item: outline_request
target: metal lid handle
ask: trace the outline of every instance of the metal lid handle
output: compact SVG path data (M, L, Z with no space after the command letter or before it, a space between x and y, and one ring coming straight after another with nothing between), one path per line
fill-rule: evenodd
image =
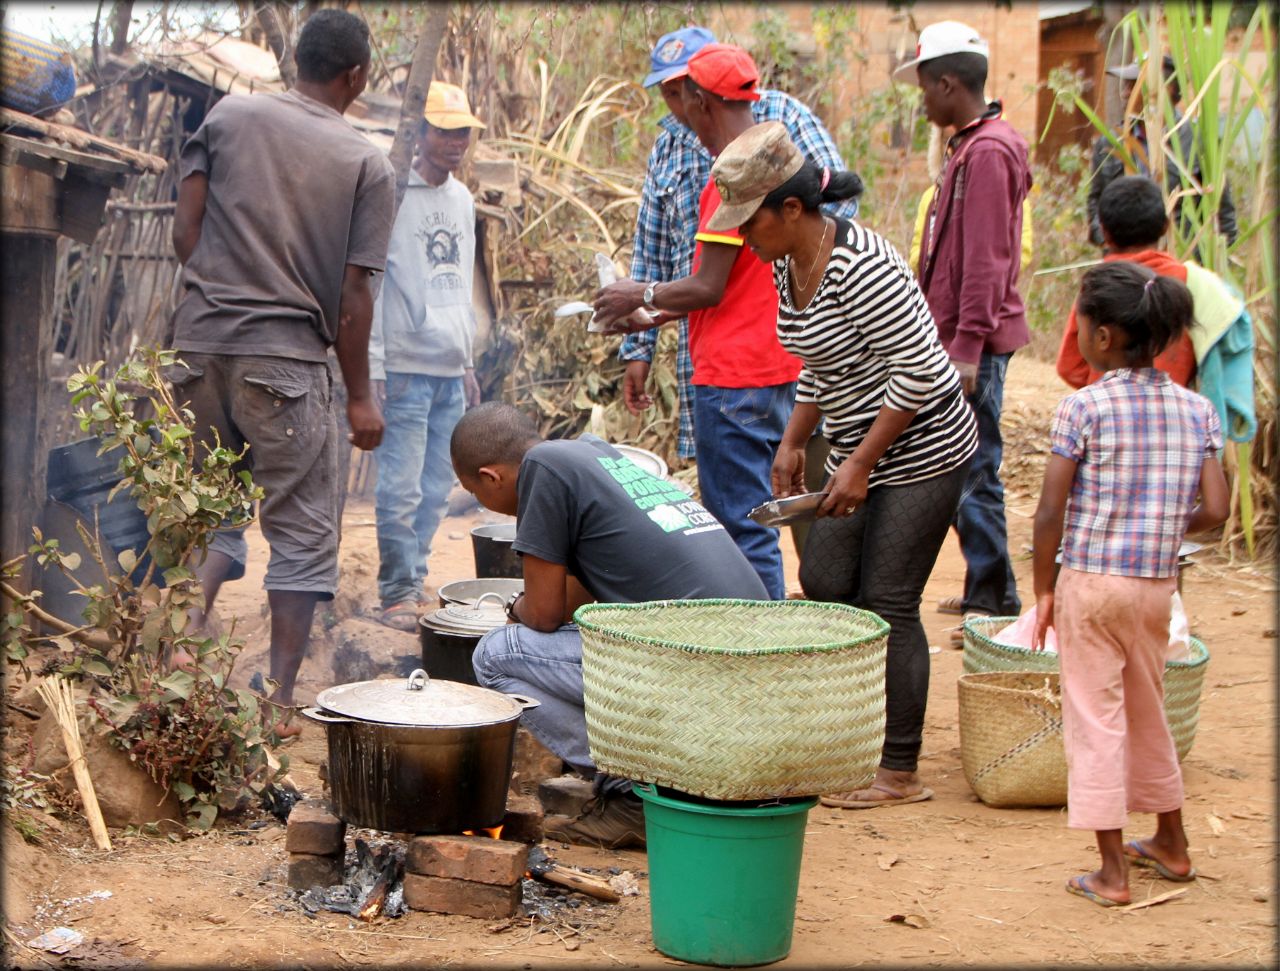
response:
M414 670L409 676L407 680L407 690L423 690L429 680L429 676L425 669L420 668Z
M479 596L473 604L473 608L478 610L483 602L487 599L491 598L495 599L499 606L503 606L505 602L502 594L496 591L487 591Z

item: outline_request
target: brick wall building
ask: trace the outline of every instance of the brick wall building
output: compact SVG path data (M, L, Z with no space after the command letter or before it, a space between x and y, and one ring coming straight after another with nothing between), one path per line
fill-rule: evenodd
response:
M827 119L832 126L858 114L858 100L888 85L893 67L913 57L919 29L938 20L959 20L975 28L991 45L987 96L1004 100L1007 118L1030 142L1036 134L1040 26L1038 3L1013 3L1009 9L987 2L933 2L921 0L898 11L884 2L867 2L843 9L856 12L852 44L862 55L844 77L831 78L838 90ZM773 5L727 4L708 26L728 40L754 47L753 24L763 11L784 15L792 34L788 42L797 55L822 58L814 12L827 4L790 3Z

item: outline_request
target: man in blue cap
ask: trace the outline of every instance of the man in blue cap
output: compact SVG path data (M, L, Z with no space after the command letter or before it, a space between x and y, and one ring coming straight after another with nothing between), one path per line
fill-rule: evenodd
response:
M690 275L699 217L699 198L709 179L713 159L686 123L680 94L690 57L716 38L703 26L688 26L662 36L652 50L650 71L642 83L647 89L656 85L670 112L658 122L661 129L651 151L641 199L631 267L631 279L646 282L677 280ZM846 168L827 129L804 104L781 91L762 89L752 109L755 122L782 121L800 152L820 166L839 172ZM620 358L627 362L624 384L624 403L634 415L652 406L652 399L645 391L657 338L656 329L628 335L620 347ZM680 319L677 363L680 409L678 456L686 459L694 456L692 364L689 352L687 322ZM856 199L829 208L832 214L852 219L857 213Z

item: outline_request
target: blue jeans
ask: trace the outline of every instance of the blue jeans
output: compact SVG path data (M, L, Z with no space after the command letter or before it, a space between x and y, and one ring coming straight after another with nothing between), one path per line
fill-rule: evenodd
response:
M577 625L567 624L550 633L540 632L521 624L509 624L486 633L473 653L473 667L480 685L502 692L530 697L541 704L524 712L520 723L538 740L579 774L595 780L598 792L607 793L630 791L630 781L599 773L591 760L585 719L581 637Z
M388 372L386 381L385 428L382 443L377 450L376 525L379 554L378 593L384 608L396 603L421 599L432 540L444 512L454 476L449 449L450 436L466 408L462 378Z
M980 363L975 391L968 399L975 412L979 440L960 499L955 524L966 565L963 599L963 610L1002 616L1017 616L1021 611L1008 548L1003 488L999 476L1002 454L1000 422L1006 372L1012 353L997 355L983 353Z
M747 517L748 511L772 497L770 474L772 463L794 405L796 386L794 382L769 387L734 389L695 385L694 406L694 427L699 487L703 506L722 523L762 580L771 598L780 600L786 598L778 529L763 527Z

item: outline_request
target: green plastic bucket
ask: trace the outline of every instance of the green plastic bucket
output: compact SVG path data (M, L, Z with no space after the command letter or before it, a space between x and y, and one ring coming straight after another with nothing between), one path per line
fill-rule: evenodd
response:
M645 822L650 882L651 926L655 948L668 956L687 962L730 967L766 964L786 958L791 944L807 813L818 801L811 798L780 805L746 808L686 801L659 794L652 786L633 782L633 790L645 801Z

